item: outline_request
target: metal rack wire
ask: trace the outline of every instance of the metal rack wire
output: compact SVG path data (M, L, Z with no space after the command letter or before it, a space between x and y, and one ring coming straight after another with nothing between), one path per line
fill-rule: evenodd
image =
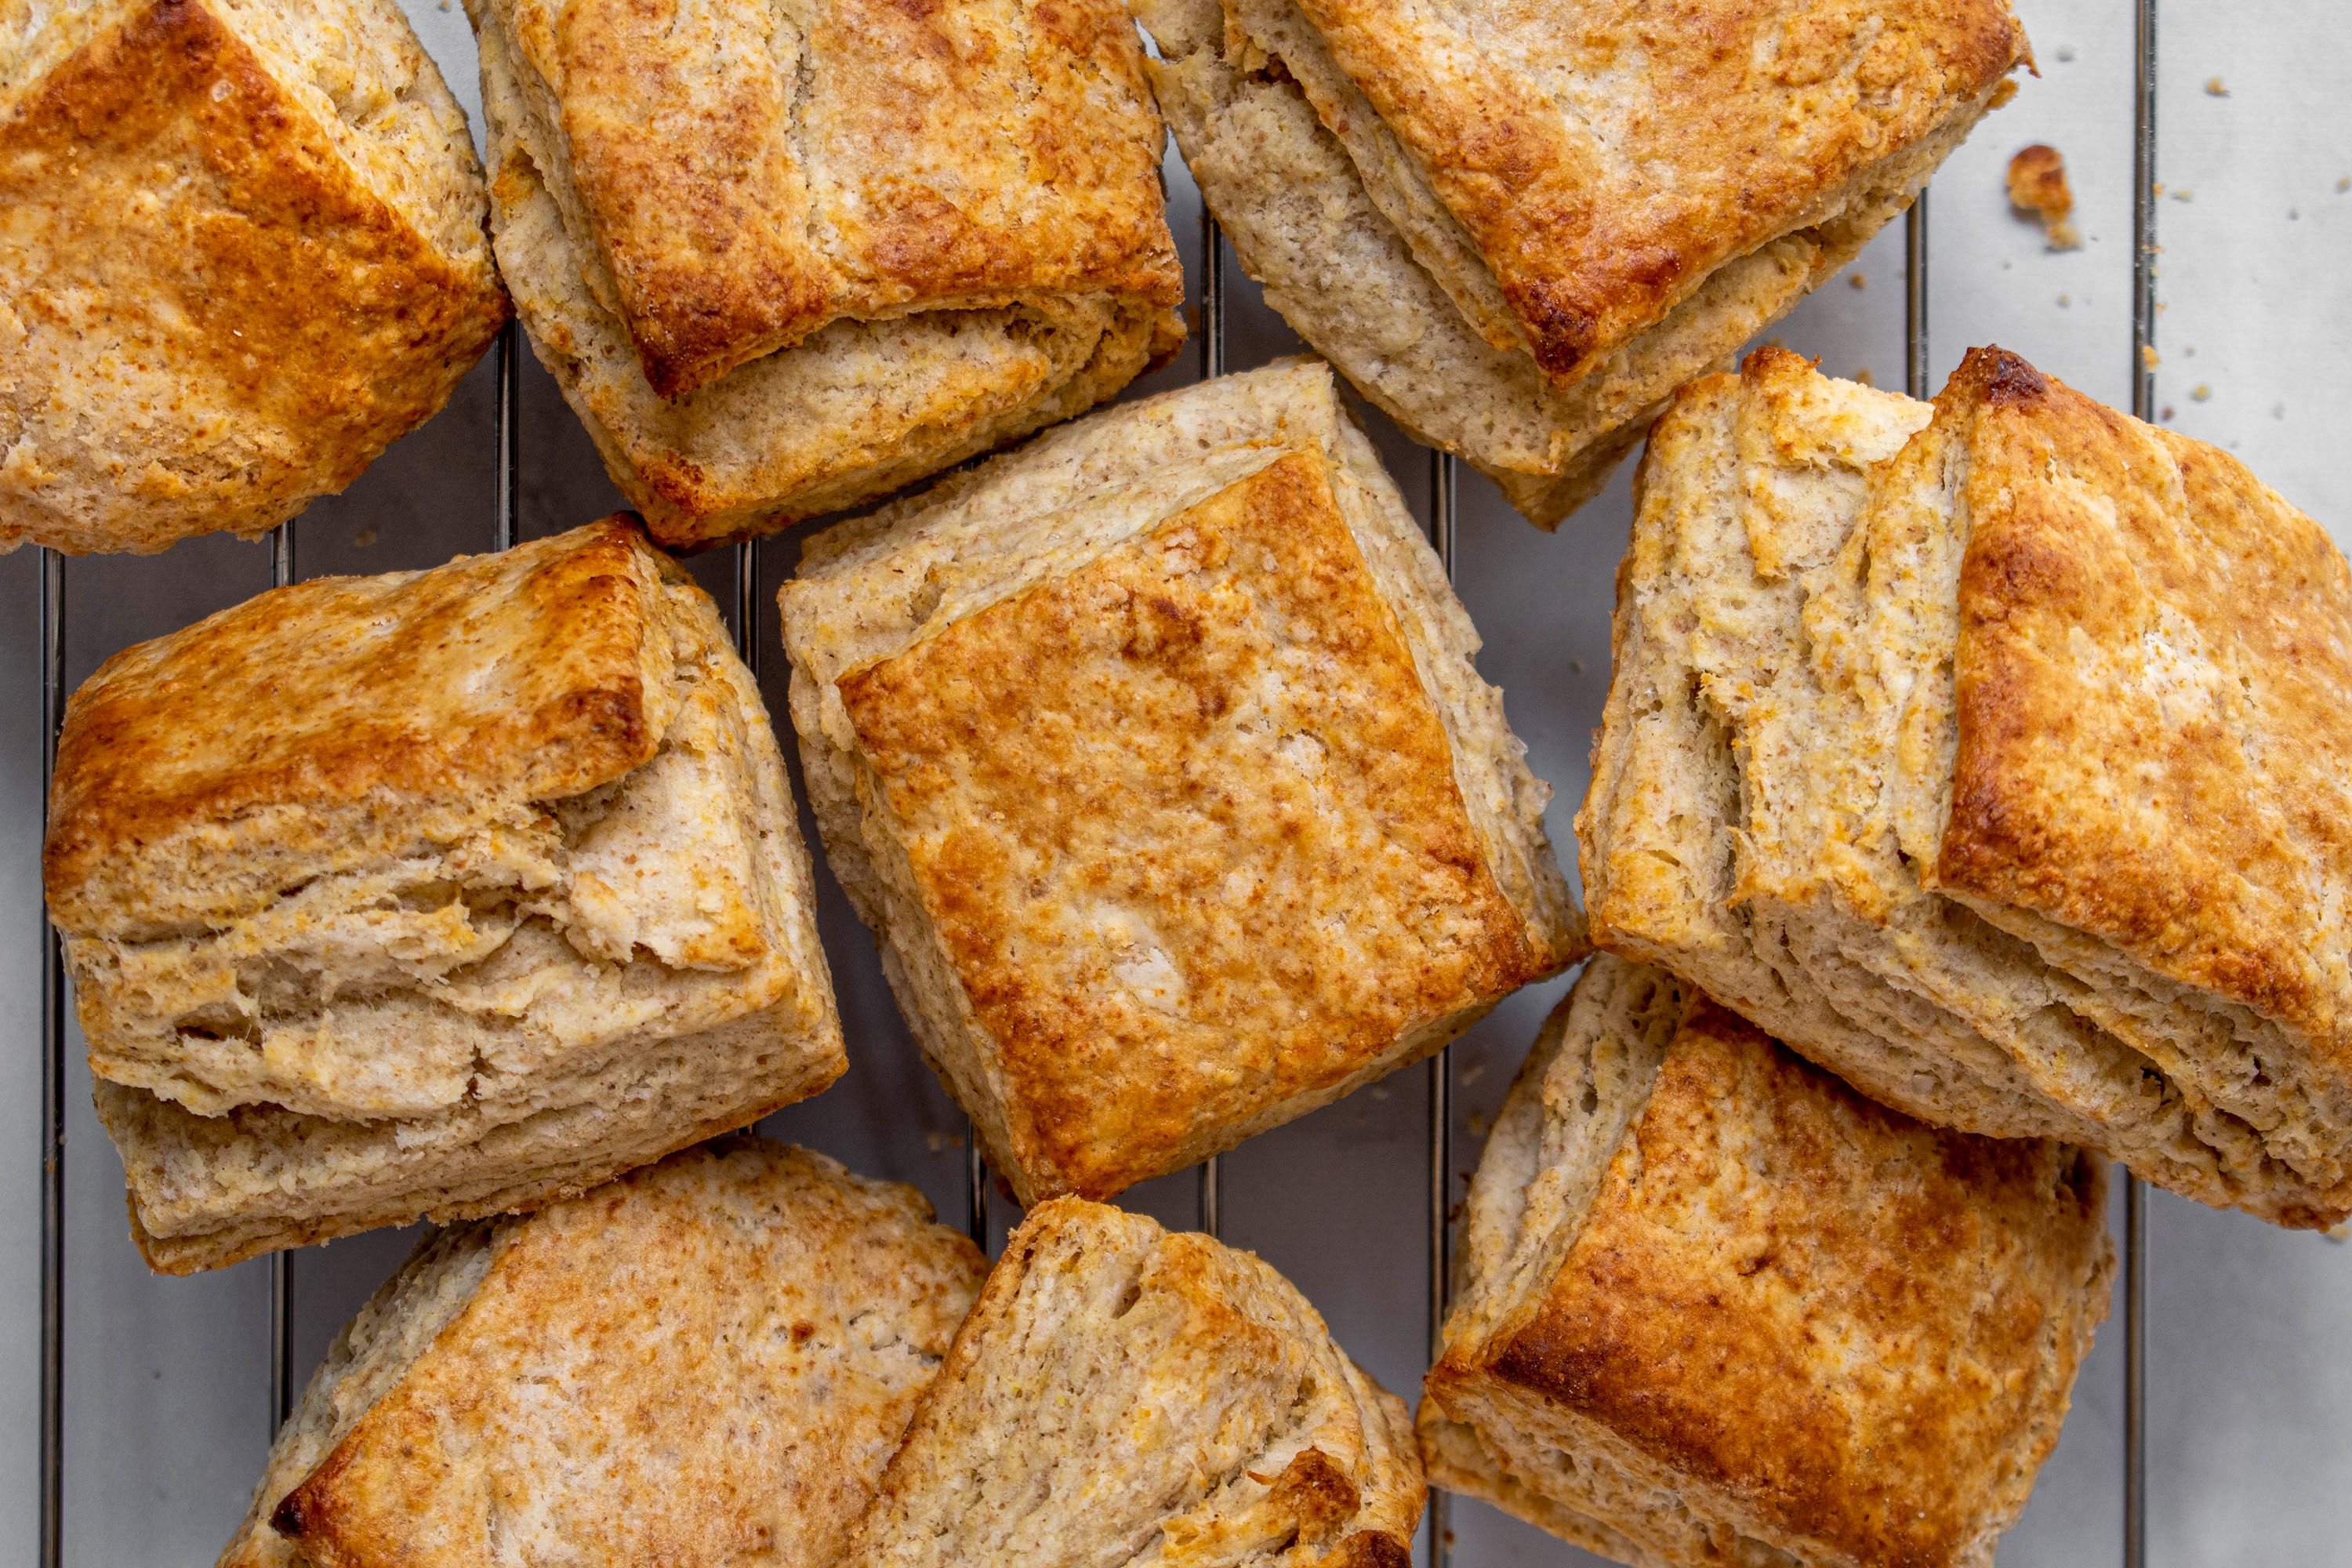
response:
M59 934L45 923L41 989L42 1102L38 1546L40 1568L61 1568L64 1560L66 1221L66 986ZM2136 22L2131 400L2134 416L2153 422L2157 197L2158 0L2132 0ZM2124 1387L2122 1563L2125 1568L2144 1568L2147 1562L2146 1321L2147 1268L2145 1189L2127 1176L2124 1184ZM1427 1063L1427 1329L1430 1357L1437 1355L1450 1285L1454 1086L1450 1047ZM510 321L497 343L493 548L507 549L519 540L520 337ZM46 548L39 555L38 631L41 650L46 798L66 700L67 559ZM1928 202L1924 191L1905 220L1906 389L1923 399L1932 391L1928 320ZM293 1284L298 1255L281 1252L269 1258L269 1375L273 1432L294 1399ZM1217 226L1203 213L1201 279L1201 371L1205 380L1226 371L1227 308L1224 259ZM1457 467L1453 457L1432 453L1428 472L1430 538L1451 581L1456 565ZM758 604L761 551L754 541L734 551L735 629L739 649L756 677L760 661ZM976 1132L966 1127L966 1229L985 1248L989 1239L986 1167ZM1222 1163L1213 1157L1198 1168L1199 1227L1216 1236L1223 1217ZM296 524L289 522L269 535L272 586L296 581ZM1451 1545L1446 1494L1431 1493L1428 1562L1446 1563Z

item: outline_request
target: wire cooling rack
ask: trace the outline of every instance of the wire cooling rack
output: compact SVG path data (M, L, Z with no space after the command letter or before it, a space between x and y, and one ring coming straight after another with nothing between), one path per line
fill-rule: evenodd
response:
M44 924L39 1005L41 1138L38 1325L37 1563L50 1568L69 1561L67 1523L68 1242L66 1141L70 1034L58 937ZM2158 0L2077 0L2077 12L2097 6L2128 10L2131 32L2130 407L2143 420L2171 416L2158 406L2154 349L2158 314ZM2124 1268L2116 1318L2107 1334L2120 1333L2119 1528L2113 1535L2125 1568L2143 1568L2149 1559L2147 1461L2147 1194L2127 1181L2120 1202ZM1456 1168L1457 1053L1451 1047L1426 1064L1426 1235L1415 1242L1426 1262L1426 1329L1433 1354L1446 1303L1452 1213L1462 1194L1464 1173ZM491 416L493 505L488 535L470 547L509 547L521 533L524 345L511 324L497 344ZM1904 381L1912 396L1927 396L1958 354L1956 342L1930 360L1927 203L1924 195L1907 216L1902 239ZM42 551L37 568L37 626L46 784L68 689L68 591L82 568ZM314 1266L306 1252L277 1255L268 1261L269 1414L281 1420L298 1388L297 1341L333 1327L298 1321L295 1277ZM1226 370L1228 316L1234 305L1224 251L1204 215L1192 293L1199 305L1199 375L1209 378ZM733 549L733 621L740 649L756 674L762 661L763 550L755 542ZM1461 551L1457 477L1452 458L1426 457L1426 516L1433 542L1451 578ZM967 1127L961 1159L964 1224L984 1247L992 1239L989 1177ZM1199 1166L1192 1202L1197 1225L1213 1235L1225 1227L1228 1157ZM1446 1497L1433 1492L1422 1560L1438 1565L1453 1556L1454 1534ZM301 526L290 522L269 537L270 583L293 582ZM1509 1561L1583 1561L1570 1549L1533 1547ZM77 1142L74 1158L111 1164L102 1143ZM1393 441L1385 446L1401 483L1415 484ZM2295 38L2273 29L2266 47L2295 47ZM2050 59L2032 5L2019 5ZM2003 139L1998 114L1977 135ZM1399 1268L1406 1247L1400 1244L1388 1254ZM2264 15L2283 14L2277 0L2268 0ZM2012 344L2033 357L2032 342Z

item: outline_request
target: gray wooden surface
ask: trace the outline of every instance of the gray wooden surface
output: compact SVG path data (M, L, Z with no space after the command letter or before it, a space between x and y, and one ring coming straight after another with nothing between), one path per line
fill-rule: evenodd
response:
M2174 426L2225 446L2352 544L2352 484L2343 475L2352 396L2352 305L2338 273L2352 239L2352 22L2336 5L2175 2L2162 12L2160 401ZM2352 1562L2352 1248L2155 1194L2150 1201L2150 1563L2174 1565ZM268 1271L260 1261L188 1280L150 1277L125 1239L120 1166L88 1110L88 1079L68 1042L66 1562L105 1566L208 1563L243 1508L268 1441ZM1967 346L1998 341L2097 397L2128 403L2133 35L2130 0L2020 0L2042 70L1937 175L1931 206L1931 371L1937 384ZM1317 1300L1341 1341L1385 1383L1410 1391L1423 1362L1425 1087L1417 1069L1248 1144L1224 1160L1224 1235L1267 1256ZM38 1443L40 668L35 552L0 562L0 1563L35 1560ZM1487 643L1480 662L1556 795L1550 826L1565 848L1605 687L1611 577L1627 527L1626 478L1552 537L1533 531L1466 472L1461 485L1458 585ZM918 1062L856 919L827 882L822 920L851 1040L852 1071L835 1089L768 1124L873 1173L917 1182L950 1218L962 1212L961 1119ZM494 363L484 362L441 416L298 525L300 574L417 567L491 545ZM154 557L79 560L67 569L69 678L78 681L113 650L247 596L268 583L266 548L209 539ZM2081 1383L2063 1439L2000 1562L2058 1567L2120 1559L2121 1332L2112 1323ZM1900 386L1905 359L1900 226L1771 334L1836 373ZM521 386L522 529L527 537L577 525L616 503L586 438L534 363ZM412 1239L379 1233L296 1255L293 1344L300 1375ZM1557 982L1510 1000L1455 1049L1455 1163L1465 1171ZM2035 140L2065 153L2079 200L2084 248L2055 255L2006 207L2000 176L2009 153ZM1573 1563L1584 1556L1475 1504L1454 1509L1457 1564ZM408 0L414 19L470 111L476 100L472 41L452 0ZM1244 369L1296 344L1232 268L1230 364ZM1198 198L1171 154L1171 221L1198 277ZM1194 1184L1180 1174L1130 1197L1171 1223L1192 1223ZM773 588L798 552L790 535L764 549L760 639L774 647ZM1388 431L1382 447L1409 497L1427 492L1427 457ZM720 551L695 563L723 603L731 603L733 557ZM781 710L780 655L766 660L771 707ZM1192 379L1192 351L1150 385Z

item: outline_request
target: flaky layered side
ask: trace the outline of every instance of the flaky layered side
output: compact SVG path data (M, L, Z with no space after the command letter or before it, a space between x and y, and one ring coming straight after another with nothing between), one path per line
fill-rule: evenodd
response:
M841 1046L785 775L758 695L705 595L618 520L501 554L388 578L326 580L279 592L117 658L78 693L68 715L47 847L48 895L66 942L103 1120L125 1156L141 1242L157 1266L182 1270L428 1213L446 1219L494 1212L575 1190L816 1091L843 1069Z
M1403 1568L1426 1495L1405 1409L1342 1353L1311 1304L1264 1261L1199 1235L1167 1233L1152 1220L1077 1199L1056 1199L1034 1207L1013 1234L840 1559L842 1568L916 1568L919 1565L1016 1561L1041 1568L1181 1562L1202 1568Z
M247 1516L219 1562L225 1568L465 1568L520 1550L531 1561L656 1561L677 1568L726 1568L753 1556L789 1568L828 1568L981 1287L986 1261L966 1238L938 1225L913 1189L856 1178L823 1156L748 1137L696 1149L530 1216L456 1226L429 1241L343 1330L280 1433Z
M1685 48L1643 37L1645 81L1629 86L1561 5L1558 30L1508 50L1427 17L1426 47L1355 47L1334 41L1405 25L1377 16L1385 6L1293 5L1288 0L1138 0L1137 14L1160 47L1149 68L1184 157L1244 265L1271 303L1378 405L1421 439L1458 454L1489 474L1525 514L1550 528L1598 490L1679 384L1720 364L1806 292L1840 268L1884 226L1989 108L2024 41L2004 4L1903 19L1866 51L1851 47L1875 28L1822 0L1759 9L1728 23L1780 56L1782 79L1750 70L1745 50L1692 38ZM1529 166L1515 176L1461 144L1449 113L1486 114L1508 124ZM1752 116L1775 127L1743 142L1724 123Z
M1546 793L1470 660L1476 636L1320 364L1288 363L1110 411L815 540L781 600L805 774L832 864L882 942L885 967L927 1053L1024 1200L1073 1191L1097 1197L1206 1156L1435 1049L1507 992L1580 952L1580 925L1540 826Z
M2352 739L2330 698L2352 608L2343 562L2317 529L2220 453L2125 420L1993 350L1978 352L1929 411L1823 378L1777 354L1692 389L1654 436L1617 614L1617 672L1580 828L1586 889L1604 943L1681 972L1884 1100L1926 1119L1999 1136L2056 1136L2102 1148L2157 1184L2289 1225L2332 1225L2352 1208L2352 1089L2334 914L2350 870L2339 821Z
M1180 274L1156 178L1161 131L1141 80L1132 28L1117 8L1092 0L1040 22L1028 0L989 0L948 27L924 13L849 0L786 6L634 7L609 0L549 6L533 0L477 0L498 254L536 348L596 440L614 479L666 543L698 546L856 504L1094 405L1181 342Z
M155 551L203 531L257 535L352 482L390 443L437 412L508 313L483 229L487 199L462 111L391 0L71 0L0 16L0 552L30 542L70 552Z
M1718 1563L1986 1565L2057 1438L2074 1376L2106 1308L2114 1258L2104 1232L2104 1172L2090 1154L2051 1142L1987 1140L1930 1129L1865 1100L1663 972L1602 955L1548 1022L1503 1109L1472 1187L1457 1295L1417 1425L1433 1481L1486 1500L1580 1546L1643 1568Z

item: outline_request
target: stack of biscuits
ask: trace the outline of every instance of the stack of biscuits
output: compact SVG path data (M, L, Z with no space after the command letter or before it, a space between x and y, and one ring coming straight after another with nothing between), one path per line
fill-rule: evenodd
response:
M1731 358L1904 208L2032 55L2007 1L1412 8L1379 0L821 1L471 0L489 157L391 0L69 0L0 25L0 547L136 552L281 525L436 412L512 311L635 511L420 571L295 582L106 659L67 705L47 808L44 884L140 1252L173 1275L424 1218L438 1226L342 1331L291 1412L223 1563L240 1568L574 1563L1402 1568L1433 1481L1625 1563L1982 1567L2025 1505L2108 1304L2107 1168L2288 1227L2352 1217L2352 574L2319 528L2221 452L2106 410L2003 350L1973 350L1932 405L1831 379L1777 348ZM1300 1291L1260 1258L1109 1204L1433 1055L1515 992L1578 966L1486 1140L1417 1415L1351 1360ZM1644 439L1574 897L1471 619L1348 398L1349 388L1554 527ZM993 1263L912 1191L744 1130L859 1069L818 933L816 871L749 637L672 555L864 506L807 536L779 599L791 725L816 834L919 1046L1024 1217ZM1320 353L1101 407L1181 344L1182 279L1159 182L1164 120L1245 268Z

